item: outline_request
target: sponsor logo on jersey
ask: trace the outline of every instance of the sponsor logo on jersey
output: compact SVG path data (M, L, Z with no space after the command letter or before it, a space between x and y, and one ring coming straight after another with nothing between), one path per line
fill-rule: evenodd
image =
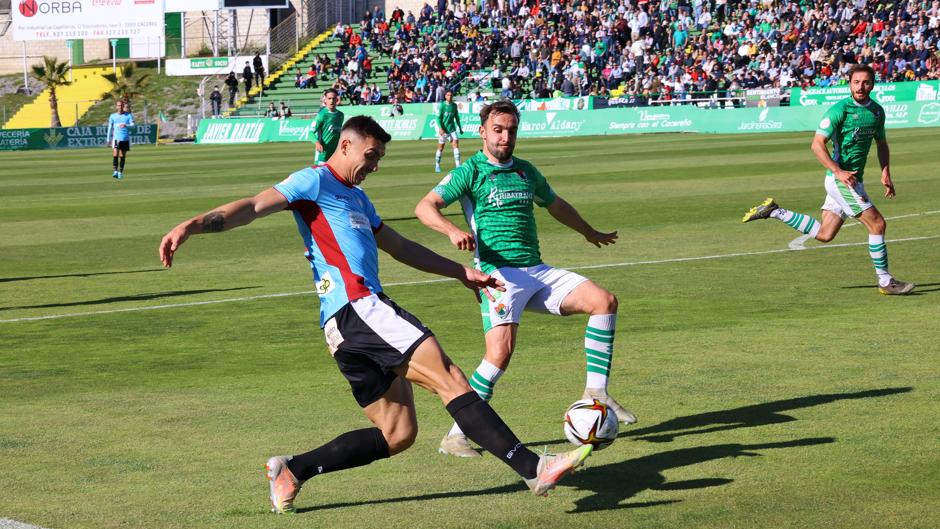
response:
M521 199L531 201L533 198L533 193L527 190L523 191L508 191L502 192L496 187L492 187L488 196L488 204L502 208L504 201L515 199Z
M327 294L332 291L335 287L335 283L328 272L323 275L319 281L315 282L316 292L317 290L318 295L323 296Z

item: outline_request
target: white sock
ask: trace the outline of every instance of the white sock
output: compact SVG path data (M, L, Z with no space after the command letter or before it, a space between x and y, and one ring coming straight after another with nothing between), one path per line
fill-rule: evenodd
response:
M484 401L488 401L493 397L494 387L499 378L503 375L504 371L484 359L469 379L469 383L471 387ZM448 435L455 435L464 433L455 422Z
M435 163L438 167L440 164L442 152L440 151L436 151L435 158Z
M454 149L453 153L453 157L455 162L455 166L460 166L460 153L459 149Z
M606 389L610 373L612 359L616 319L616 313L606 315L593 315L589 318L585 332L584 345L586 357L586 388L602 388Z
M878 278L879 286L883 287L888 285L892 278L888 270L888 259L886 247L884 240L884 235L879 235L869 234L869 253L873 263Z
M817 235L821 226L821 223L809 215L798 213L781 208L778 208L771 212L770 216L783 222L794 229L812 237Z

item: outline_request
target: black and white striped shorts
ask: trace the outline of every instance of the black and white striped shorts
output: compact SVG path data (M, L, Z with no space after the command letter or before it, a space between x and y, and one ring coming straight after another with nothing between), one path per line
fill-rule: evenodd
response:
M350 384L353 394L361 407L365 407L381 398L390 387L396 376L394 369L408 361L415 349L433 333L414 316L400 307L384 294L378 293L352 301L335 313L325 324L324 331L328 346L341 372Z

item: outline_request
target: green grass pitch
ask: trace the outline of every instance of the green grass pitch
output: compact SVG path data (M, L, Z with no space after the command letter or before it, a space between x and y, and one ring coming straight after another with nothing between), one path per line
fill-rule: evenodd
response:
M474 461L448 459L435 451L451 420L435 396L416 391L421 432L414 448L389 460L311 480L298 498L299 516L270 515L262 469L267 456L304 452L347 430L368 426L325 348L302 246L290 214L277 214L232 232L194 237L181 248L172 270L162 270L155 251L163 234L180 221L224 202L254 194L312 161L310 144L134 147L122 183L112 180L108 149L0 154L0 517L50 528L573 528L936 528L940 523L940 377L940 170L940 129L889 132L898 198L882 199L874 153L867 188L888 222L890 266L899 278L919 283L915 296L878 296L864 228L850 224L829 247L809 241L804 252L788 250L798 233L774 220L741 225L742 212L770 195L792 210L816 215L824 197L822 170L809 151L810 134L620 136L520 142L516 155L534 161L557 190L600 230L619 230L619 244L598 250L538 211L543 256L549 264L575 269L614 292L621 300L611 392L641 419L546 498L533 498L514 474L490 455ZM493 404L522 439L537 449L564 449L561 414L581 393L584 381L583 318L525 315L513 364L497 386ZM451 280L440 282L382 256L382 277L390 295L434 329L447 352L469 373L477 366L484 348L473 295ZM392 142L378 172L363 184L387 224L453 259L468 259L413 218L414 204L441 178L433 172L434 142ZM480 147L478 141L462 142L464 157Z

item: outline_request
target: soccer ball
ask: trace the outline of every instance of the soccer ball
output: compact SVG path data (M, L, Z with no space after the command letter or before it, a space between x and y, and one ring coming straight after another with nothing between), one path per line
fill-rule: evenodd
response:
M607 447L615 441L619 430L618 421L615 413L607 405L596 399L583 399L575 402L565 411L564 424L564 432L568 440L576 446L591 444L596 451Z

